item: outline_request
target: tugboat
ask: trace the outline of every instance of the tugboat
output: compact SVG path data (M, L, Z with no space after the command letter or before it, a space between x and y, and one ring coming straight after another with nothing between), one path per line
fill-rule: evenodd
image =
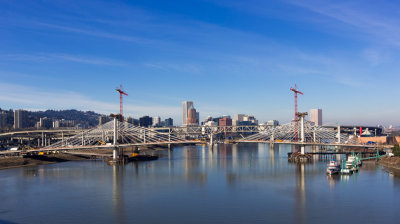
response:
M340 172L340 165L338 165L336 160L333 157L332 159L328 165L327 164L327 168L326 172L329 176L330 175L336 174Z

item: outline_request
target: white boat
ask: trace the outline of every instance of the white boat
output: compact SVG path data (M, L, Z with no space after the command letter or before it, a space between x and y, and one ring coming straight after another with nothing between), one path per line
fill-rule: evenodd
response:
M352 174L353 171L351 169L345 168L341 168L340 173L343 174Z
M347 160L346 163L346 168L353 171L358 171L359 168L362 164L361 160L360 160L358 155L354 155L353 153L353 155L349 155Z
M351 169L354 167L352 166L357 164L353 164L356 162L354 162L356 157L353 155L349 155L346 162L346 168Z
M327 168L326 173L330 175L339 173L340 171L340 164L339 166L337 162L333 157L332 159L328 165L327 164Z

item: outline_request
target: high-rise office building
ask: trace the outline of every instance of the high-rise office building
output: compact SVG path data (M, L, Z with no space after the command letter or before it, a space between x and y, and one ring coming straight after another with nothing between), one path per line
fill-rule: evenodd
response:
M186 125L198 125L197 114L196 110L193 106L193 105L188 109L187 116Z
M310 121L315 123L316 126L322 126L322 109L311 109L310 112Z
M19 129L27 127L27 118L28 114L27 111L20 109L14 111L14 127L15 129Z
M167 127L173 126L173 119L171 118L167 118L166 120L165 118L164 125L165 126L169 126Z
M6 128L7 124L7 118L8 114L4 111L0 111L0 129L2 129Z
M144 127L150 127L152 125L153 121L152 117L148 116L144 116L140 118L139 119L139 126Z
M191 101L186 101L182 102L183 117L182 124L182 125L186 125L187 118L188 114L188 109L193 106L193 102Z

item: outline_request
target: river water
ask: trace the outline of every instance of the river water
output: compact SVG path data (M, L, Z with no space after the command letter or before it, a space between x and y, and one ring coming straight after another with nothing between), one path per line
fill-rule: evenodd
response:
M328 161L315 157L314 162L307 164L288 163L287 154L291 150L290 146L280 145L271 150L268 144L238 144L236 145L220 145L211 150L205 146L185 146L159 152L162 157L156 161L130 163L122 167L110 166L102 161L78 161L39 166L0 170L0 223L339 223L400 223L400 178L386 171L372 162L365 163L359 172L350 176L337 175L329 178L325 173L326 165Z

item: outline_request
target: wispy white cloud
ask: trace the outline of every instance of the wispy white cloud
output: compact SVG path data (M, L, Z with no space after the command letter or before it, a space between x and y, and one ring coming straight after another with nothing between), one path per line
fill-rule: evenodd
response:
M96 30L83 29L72 27L58 25L46 23L43 23L37 22L36 25L40 26L59 30L76 33L82 34L99 37L117 40L138 43L148 43L149 41L145 39L141 38L134 37L132 36L115 34L107 32L95 31Z
M288 3L298 6L348 25L353 27L364 33L364 35L357 35L358 38L368 39L380 44L390 44L399 47L400 45L400 32L398 28L400 24L398 19L400 6L396 4L392 4L391 2L383 1L375 2L377 1L297 1L287 0ZM377 10L377 5L379 5L379 10Z
M1 54L0 59L3 61L27 61L39 63L46 62L57 62L64 61L80 63L98 65L110 65L117 66L126 64L127 63L111 59L90 57L78 55L74 55L59 53L37 53L35 54Z
M185 73L196 74L201 74L203 71L202 66L192 63L183 63L177 64L179 63L157 62L152 62L148 63L144 63L145 66L151 68L153 68L164 71L171 71L171 70Z
M61 91L54 92L41 90L30 86L20 85L5 83L0 83L0 101L2 102L2 106L8 106L12 108L35 109L39 108L52 109L70 109L89 110L104 114L117 113L119 112L119 103L113 103L97 100L75 92L65 91L59 90ZM132 115L136 117L145 115L158 116L175 116L181 113L180 107L153 105L126 105L124 107L124 111L127 116Z

